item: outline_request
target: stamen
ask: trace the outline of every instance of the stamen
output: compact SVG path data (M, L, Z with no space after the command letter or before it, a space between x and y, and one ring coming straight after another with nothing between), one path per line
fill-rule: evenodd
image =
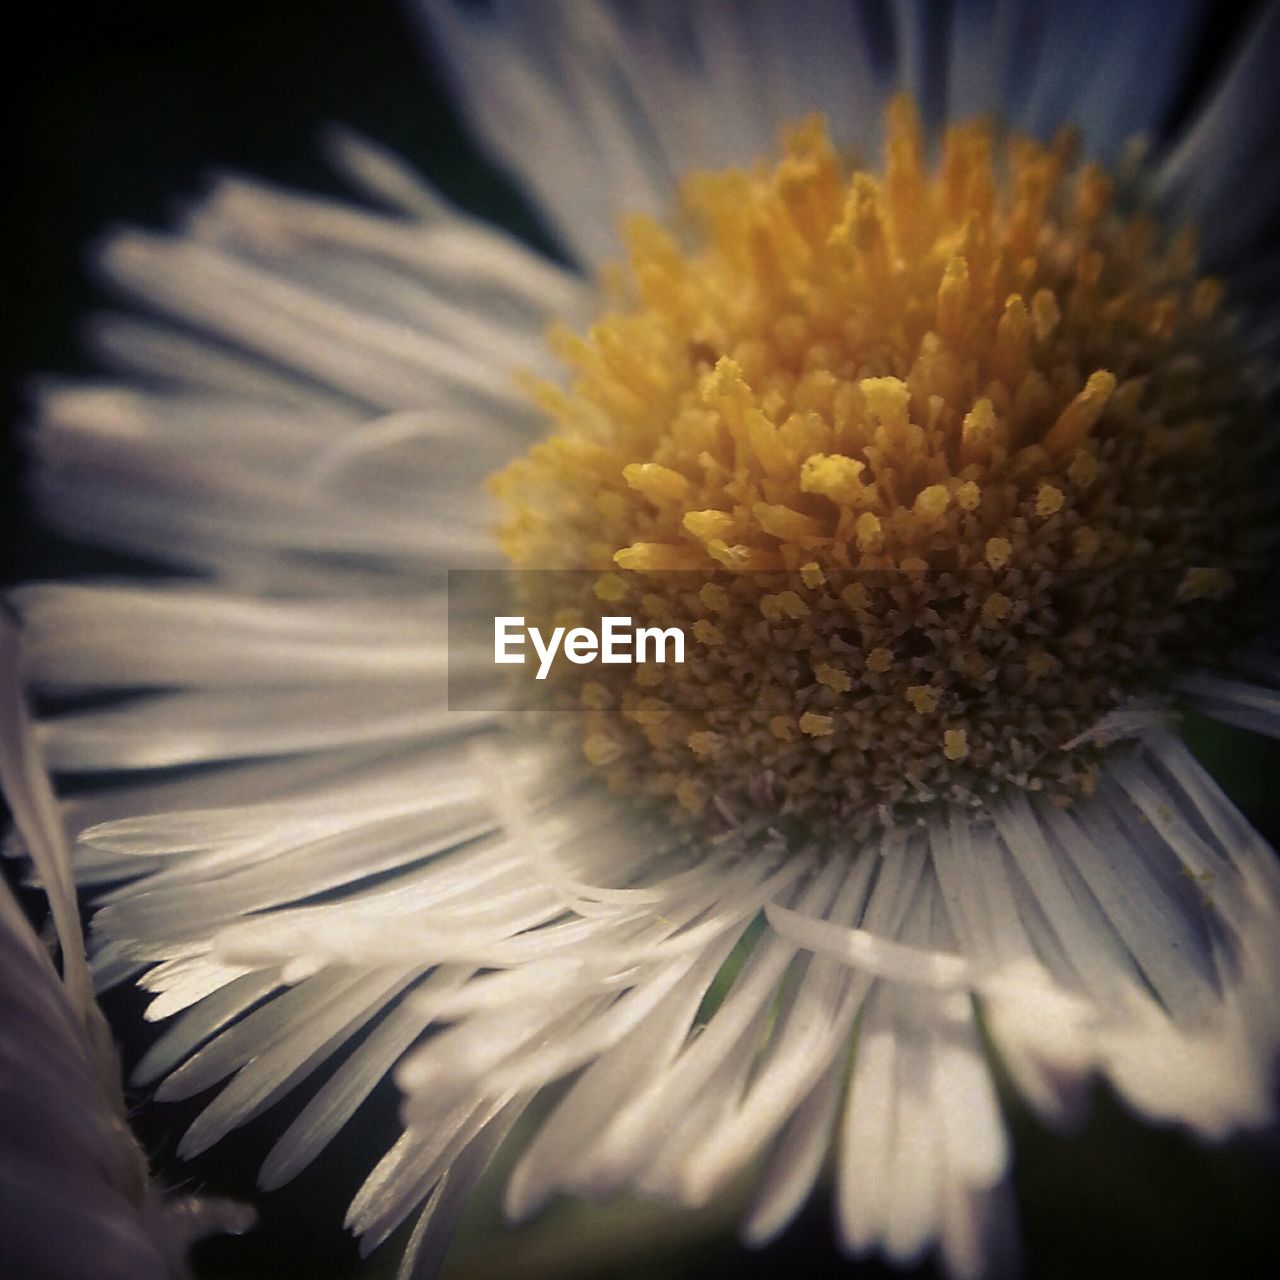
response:
M1259 447L1262 394L1237 352L1218 282L1197 277L1190 237L1161 245L1156 224L1096 166L1078 166L1076 138L997 140L982 121L949 129L939 174L929 173L915 105L901 98L890 109L885 177L845 172L820 120L810 119L786 134L780 163L690 178L678 226L633 219L616 304L583 339L560 332L553 342L573 373L571 389L536 388L554 431L492 482L507 511L501 541L517 568L590 570L588 589L525 574L530 607L585 620L625 608L685 629L693 644L683 667L570 666L546 684L587 755L621 791L664 798L705 824L729 814L797 823L818 836L857 833L939 800L976 803L999 786L1045 789L1067 801L1094 785L1092 725L1128 699L1167 691L1183 666L1218 661L1255 621L1238 579L1271 512Z

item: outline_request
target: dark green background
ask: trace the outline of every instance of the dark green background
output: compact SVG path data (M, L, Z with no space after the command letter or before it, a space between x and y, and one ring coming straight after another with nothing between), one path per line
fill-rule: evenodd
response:
M103 301L87 268L89 242L116 222L163 226L178 200L198 192L209 169L228 166L321 191L341 191L314 145L319 125L330 119L351 124L410 157L455 199L546 245L535 219L471 148L394 4L378 0L317 0L304 4L226 3L53 3L25 10L23 25L10 27L10 81L20 92L9 143L15 148L3 296L5 421L20 430L23 414L22 378L33 371L87 371L76 341L76 319ZM1010 1103L1017 1144L1016 1183L1030 1277L1261 1277L1280 1274L1280 1159L1274 1134L1216 1150L1137 1124L1101 1093L1089 1124L1073 1137L1051 1136ZM755 1255L733 1246L726 1205L702 1216L672 1216L628 1203L594 1214L567 1205L516 1236L499 1231L492 1195L480 1197L455 1254L458 1272L504 1280L521 1276L869 1276L899 1273L848 1264L833 1250L828 1198L820 1196L784 1241ZM318 1165L291 1187L264 1200L260 1230L245 1239L210 1243L198 1253L204 1280L347 1276L355 1265L355 1248L340 1229L342 1210L364 1172L397 1131L395 1093L384 1088ZM137 1123L164 1176L186 1187L247 1194L257 1162L308 1095L303 1091L190 1166L173 1159L177 1137L200 1103L139 1109ZM20 450L10 441L0 461L3 575L6 580L99 571L121 562L41 535L20 498ZM1280 838L1279 749L1255 737L1197 725L1194 743L1268 837ZM1200 61L1174 114L1184 113L1230 42L1242 6L1217 5L1202 35ZM115 994L108 1001L133 1059L148 1039L136 996ZM393 1271L394 1245L374 1257L380 1275Z

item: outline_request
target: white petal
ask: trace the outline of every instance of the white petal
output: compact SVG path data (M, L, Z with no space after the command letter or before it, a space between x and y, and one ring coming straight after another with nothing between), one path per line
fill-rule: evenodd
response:
M1273 72L1280 49L1280 10L1270 4L1258 6L1239 48L1229 51L1224 60L1225 71L1175 149L1162 164L1158 186L1180 216L1200 225L1206 258L1219 264L1244 251L1273 217L1280 197L1272 155L1277 85Z
M498 3L490 12L450 2L420 6L464 110L491 151L507 166L548 215L569 249L583 262L596 266L618 256L621 213L667 211L676 178L698 169L747 164L776 147L778 126L815 109L825 111L841 143L866 143L875 135L887 77L871 64L862 12L832 0L812 0L799 10L751 0L740 4L702 3L674 8L658 4L617 11L603 4L574 4L551 0L534 13L516 3Z
M87 1024L97 1017L82 938L80 916L65 833L22 690L20 642L16 626L0 612L0 787L45 891L62 949L67 1000Z
M436 1276L465 1207L499 1147L524 1110L525 1100L517 1099L496 1115L455 1157L428 1201L412 1234L396 1280L431 1280Z
M854 1020L871 983L864 972L849 972L844 965L825 956L812 959L791 992L789 1002L778 1012L775 1029L740 1103L729 1112L723 1123L697 1140L681 1172L691 1200L704 1201L744 1166L804 1103L809 1094L845 1060ZM847 873L828 915L832 923L841 927L862 916L875 866L874 856L865 853ZM781 1197L781 1204L769 1208L768 1198L760 1205L761 1221L778 1223L786 1205L798 1209L804 1180L778 1168L772 1195ZM783 1144L801 1147L797 1155L805 1166L822 1154L804 1153L812 1140L802 1128ZM774 1162L784 1158L780 1150Z
M200 1044L275 990L281 984L277 971L269 970L261 973L249 973L231 982L203 1000L198 1007L187 1012L150 1046L133 1071L132 1080L135 1084L152 1084L191 1054Z
M1195 709L1218 720L1273 737L1280 737L1280 690L1208 673L1198 673L1181 680L1179 687L1186 694Z
M741 1236L748 1245L758 1247L769 1244L787 1228L801 1209L816 1183L829 1147L843 1087L847 1059L843 1055L833 1058L825 1073L789 1118L757 1188L753 1205L741 1228Z
M1014 118L1021 126L1044 137L1069 123L1081 128L1087 148L1106 159L1113 158L1122 144L1134 135L1158 129L1176 94L1206 7L1201 0L1130 0L1122 5L1034 6L1044 25L1028 101Z
M135 587L49 585L21 588L11 596L23 616L30 678L42 685L67 690L122 687L189 687L298 686L340 680L362 685L370 681L411 678L441 682L448 671L444 642L447 626L443 596L391 602L372 600L277 602L179 586ZM200 634L199 646L188 644L194 632Z
M423 705L428 696L420 684L388 682L370 687L259 691L242 689L161 694L138 699L124 707L63 714L41 724L41 741L53 767L68 772L158 768L405 741L459 737L496 721L497 713L452 711L441 705L441 689L433 690L435 705Z
M309 1164L348 1121L375 1086L389 1074L393 1066L431 1021L412 1002L398 1004L372 1032L361 1042L279 1138L264 1162L257 1183L266 1191L283 1186ZM424 982L418 991L433 983L455 985L464 979L467 971L439 970Z

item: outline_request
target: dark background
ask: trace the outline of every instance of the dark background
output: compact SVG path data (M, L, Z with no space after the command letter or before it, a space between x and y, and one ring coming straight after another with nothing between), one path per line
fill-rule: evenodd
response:
M0 462L0 576L7 581L109 570L121 561L42 534L24 504L19 483L25 378L34 372L89 372L77 342L77 320L103 301L89 270L89 246L104 230L123 221L163 227L177 201L198 192L209 170L230 167L322 192L340 192L315 140L324 121L345 121L410 158L454 199L546 246L546 236L510 188L473 150L396 5L388 0L312 0L308 3L185 5L149 0L87 1L29 7L9 33L10 81L20 95L11 133L10 231L3 241L5 326L0 355L5 435ZM1090 1123L1075 1137L1051 1137L1009 1101L1017 1146L1016 1183L1030 1277L1280 1275L1280 1179L1273 1136L1214 1150L1136 1123L1100 1092ZM854 1268L833 1251L829 1201L821 1195L784 1241L756 1255L733 1247L724 1219L669 1218L627 1205L591 1217L565 1206L517 1237L500 1233L492 1196L482 1196L462 1234L456 1267L474 1276L687 1276L897 1275L873 1266ZM206 1244L198 1253L201 1280L347 1276L355 1266L355 1247L340 1229L345 1202L397 1130L394 1092L378 1093L326 1157L291 1187L264 1199L260 1229L247 1238ZM187 1188L248 1195L257 1163L309 1093L305 1089L189 1166L173 1158L177 1137L200 1103L141 1108L136 1123L165 1178ZM1273 792L1280 750L1256 738L1195 726L1195 743L1267 835L1280 837L1280 810ZM1234 36L1244 6L1217 5L1202 34L1200 59L1173 117L1186 113ZM125 1058L135 1059L153 1031L141 1024L136 996L110 995L109 1011L126 1033ZM394 1244L374 1256L378 1274L393 1273Z

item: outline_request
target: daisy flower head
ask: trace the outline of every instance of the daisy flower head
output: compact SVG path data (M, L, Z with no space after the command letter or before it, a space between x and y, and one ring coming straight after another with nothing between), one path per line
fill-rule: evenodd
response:
M403 1093L403 1131L357 1192L346 1221L369 1251L412 1220L402 1275L432 1275L471 1193L502 1146L512 1156L503 1207L519 1221L562 1194L601 1200L631 1191L695 1207L750 1179L744 1238L762 1244L785 1230L829 1167L841 1247L910 1264L932 1249L953 1276L978 1275L1003 1256L1010 1150L991 1063L1046 1121L1068 1121L1097 1077L1140 1114L1214 1139L1273 1121L1280 1009L1280 872L1274 856L1178 736L1186 710L1280 737L1280 663L1269 631L1274 475L1274 262L1259 254L1280 198L1268 161L1280 16L1262 5L1189 108L1181 96L1203 5L811 4L433 3L414 8L474 134L543 214L565 252L551 259L454 207L386 150L336 133L333 157L379 209L224 176L172 235L122 231L102 247L101 268L146 314L107 318L94 340L125 378L47 390L31 437L38 500L60 530L181 570L182 578L30 585L14 593L49 766L78 785L66 805L80 883L99 893L94 960L101 983L138 982L167 1026L135 1073L170 1101L212 1091L179 1151L201 1153L325 1067L329 1072L268 1154L259 1183L271 1190L302 1174L389 1074ZM485 653L451 645L447 573L506 567L520 606L567 629L624 612L682 630L690 650L680 664L557 666L526 708ZM448 698L458 673L484 692L464 710Z

